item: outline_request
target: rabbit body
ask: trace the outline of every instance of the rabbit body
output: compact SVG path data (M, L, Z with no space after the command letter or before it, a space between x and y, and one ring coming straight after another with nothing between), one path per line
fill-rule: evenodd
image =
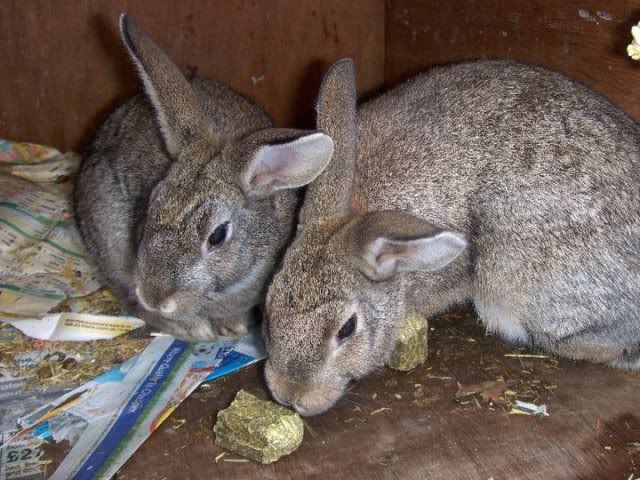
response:
M140 315L153 327L182 338L213 339L217 333L232 334L235 328L242 334L243 317L248 314L249 307L258 303L260 289L238 300L239 307L225 316L219 305L210 305L210 318L225 318L225 322L198 321L201 315L196 311L211 300L194 299L193 310L178 312L186 318L176 322L170 322L161 315L141 309L135 291L135 272L143 228L152 191L171 169L181 168L167 152L150 103L143 95L137 95L115 110L99 129L83 162L76 187L76 218L85 244L97 265L99 280L114 292L125 308ZM232 142L248 134L271 126L271 122L264 112L220 82L197 78L190 82L211 126L225 142ZM296 200L289 191L280 200L285 211L273 222L280 225L259 225L265 234L272 233L288 239L291 229L290 220ZM178 274L172 250L177 245L160 247L155 255L157 281ZM198 186L195 179L182 185L196 197ZM206 165L189 165L189 170L207 169ZM229 188L221 187L218 191L228 193ZM281 241L274 248L282 248L285 241ZM239 199L228 195L231 202Z
M565 356L630 368L640 367L640 208L640 129L638 124L601 96L553 71L506 61L481 61L435 68L362 105L353 119L354 129L349 133L349 115L321 90L318 125L336 140L336 154L326 170L311 186L303 206L301 226L267 292L267 323L264 328L269 357L264 374L275 399L309 415L324 411L339 398L348 382L387 362L406 312L416 311L429 317L457 304L472 302L487 328L510 341L541 347ZM347 190L349 207L332 210L332 202L338 204ZM336 185L340 170L344 168L346 189ZM344 99L352 96L344 80L340 86ZM341 66L327 75L349 75Z
M614 105L582 86L546 69L505 62L478 62L442 68L416 78L360 108L358 119L358 154L353 189L354 202L364 211L395 210L407 211L439 227L462 232L470 244L467 252L444 272L414 275L410 304L430 315L452 304L471 300L488 328L511 340L531 343L576 358L617 362L632 353L635 359L640 352L640 127Z
M152 327L187 341L211 341L218 335L239 335L245 333L252 319L252 309L262 301L266 283L293 231L298 199L295 189L313 180L322 170L312 171L304 164L311 155L319 169L325 167L334 151L331 139L321 132L273 128L268 117L259 108L220 82L198 79L190 82L143 31L129 17L121 16L121 35L146 90L115 110L99 130L85 158L76 183L75 212L81 235L97 266L100 281L112 290L125 308L138 315Z

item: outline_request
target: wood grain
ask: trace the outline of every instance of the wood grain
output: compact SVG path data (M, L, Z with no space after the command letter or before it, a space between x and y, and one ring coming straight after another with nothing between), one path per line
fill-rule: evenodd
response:
M478 58L509 58L553 68L589 85L618 104L636 119L640 119L640 98L637 87L640 83L640 64L627 58L626 47L631 40L630 29L640 18L640 4L635 0L433 0L416 1L408 0L387 0L386 7L385 78L388 83L395 83L414 73L433 65Z
M151 436L120 471L116 480L167 480L211 478L271 480L297 479L482 480L539 480L546 479L581 480L627 480L631 474L640 475L640 451L632 444L640 441L640 408L637 397L640 386L640 372L631 373L593 365L548 359L509 358L503 355L516 350L487 335L471 315L452 315L434 321L427 363L408 373L385 370L358 383L334 408L322 415L305 419L307 427L302 445L297 451L271 465L227 462L240 456L228 452L216 463L215 458L224 451L215 445L212 429L217 411L228 406L240 387L267 398L260 366L252 367L197 391L179 407L160 429ZM500 406L455 397L460 385L467 385L503 378L522 400L530 389L531 400L548 405L549 417L510 415Z
M384 62L384 1L296 0L246 1L207 0L105 1L96 0L72 1L4 0L0 8L0 56L4 73L0 77L0 137L47 144L64 150L80 148L92 134L95 127L115 105L140 88L117 34L118 15L124 11L132 15L184 71L225 81L241 93L253 99L271 115L279 125L308 125L313 117L313 103L321 77L327 65L344 56L353 56L359 65L359 90L365 92L382 85Z

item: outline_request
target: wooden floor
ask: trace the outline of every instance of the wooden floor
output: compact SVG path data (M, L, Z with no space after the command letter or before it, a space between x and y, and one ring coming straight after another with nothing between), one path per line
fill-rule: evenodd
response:
M271 465L234 461L239 456L228 453L214 461L223 451L215 445L212 429L216 412L227 406L240 387L266 397L261 364L196 391L136 453L116 476L118 480L153 479L374 479L544 479L625 480L640 477L640 374L554 359L506 357L509 353L524 353L485 335L471 315L454 314L433 322L428 363L408 374L385 370L357 383L338 405L324 415L305 419L307 427L302 445L296 452ZM549 416L508 415L509 401L515 398L547 405Z

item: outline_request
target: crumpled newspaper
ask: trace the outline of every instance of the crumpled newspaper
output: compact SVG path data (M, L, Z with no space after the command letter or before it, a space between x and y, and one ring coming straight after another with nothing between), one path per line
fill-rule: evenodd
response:
M265 357L259 333L254 332L240 340L222 338L215 342L193 345L166 337L152 339L121 337L113 338L142 326L143 322L122 312L112 294L100 286L84 249L71 212L72 177L78 170L80 159L77 154L62 154L54 149L32 144L17 143L0 140L0 323L0 372L0 480L110 478L144 441L199 384L230 373ZM65 441L69 448L60 464L53 469L45 447Z
M241 339L220 339L216 342L193 345L166 337L156 338L144 351L96 378L62 395L58 395L19 419L16 428L0 433L0 480L27 480L110 479L135 451L202 382L210 381L249 365L264 358L264 349L258 333L255 331ZM45 452L45 444L63 442L71 448L64 451L64 458L59 465L53 465Z
M0 140L0 432L15 425L15 419L103 372L143 350L150 340L118 341L118 345L105 346L103 342L84 344L77 340L110 339L144 325L139 319L123 315L113 295L98 284L71 214L73 176L80 166L80 157L74 153L63 154L54 149L39 145ZM120 359L121 352L127 356Z
M79 168L80 156L72 153L62 154L54 149L38 145L12 142L0 140L0 320L11 324L30 337L48 340L89 340L111 338L144 325L139 319L122 314L110 293L101 289L83 246L71 212L72 178Z

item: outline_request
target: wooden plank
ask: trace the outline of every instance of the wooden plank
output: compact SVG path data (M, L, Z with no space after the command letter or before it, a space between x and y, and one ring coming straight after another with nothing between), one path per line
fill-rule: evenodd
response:
M388 83L394 83L433 65L479 58L512 58L523 62L543 65L560 71L575 79L582 81L620 105L635 119L640 119L640 95L636 92L640 81L640 65L627 57L626 46L631 40L630 29L640 18L640 8L637 0L610 0L606 2L594 0L427 0L419 2L408 0L389 0L386 4L386 23L385 78Z
M142 447L119 472L117 480L204 478L246 479L408 479L574 479L595 480L628 479L631 474L640 475L640 451L632 444L640 441L640 406L638 402L640 374L567 361L505 357L506 353L519 351L486 334L471 315L451 315L434 321L428 363L407 374L385 370L360 382L331 410L320 416L304 419L308 426L303 443L297 451L273 464L225 462L240 457L228 452L216 463L215 458L223 452L214 442L213 428L216 412L227 406L240 387L266 397L261 366L248 369L193 394ZM467 385L503 378L520 397L548 405L549 417L508 415L504 408L471 398L455 398L460 385Z
M92 134L95 127L115 105L140 88L117 34L117 22L120 12L127 11L155 39L184 71L225 81L239 92L252 98L270 114L278 124L289 126L310 124L313 117L313 103L321 77L327 65L343 56L353 56L361 67L359 71L359 88L363 93L383 83L384 51L384 1L296 0L248 1L202 0L112 1L88 0L84 2L23 0L6 0L2 3L0 19L0 51L4 74L0 76L0 137L47 144L64 150L80 148Z

